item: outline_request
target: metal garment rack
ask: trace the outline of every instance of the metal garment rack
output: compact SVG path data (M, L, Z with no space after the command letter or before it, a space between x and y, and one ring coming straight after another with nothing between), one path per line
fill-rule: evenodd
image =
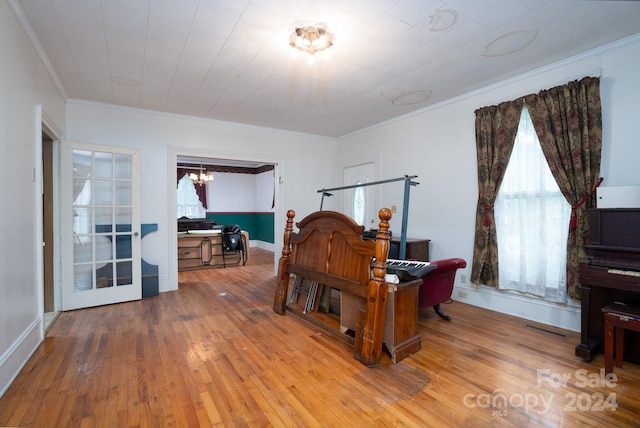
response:
M320 207L320 211L322 211L324 199L325 196L332 196L331 191L343 190L374 185L384 184L393 182L404 181L404 193L402 217L402 224L400 245L399 252L399 260L406 260L406 234L408 219L408 211L410 192L410 187L420 184L412 180L418 177L417 175L410 176L406 175L403 177L372 182L327 189L321 189L316 192L322 193Z

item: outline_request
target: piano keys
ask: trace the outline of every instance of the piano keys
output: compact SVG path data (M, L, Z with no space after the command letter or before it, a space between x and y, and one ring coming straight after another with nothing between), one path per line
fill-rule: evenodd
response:
M420 279L427 275L432 270L437 268L437 265L424 261L405 260L391 259L387 259L385 266L388 274L396 274L401 281L412 281L416 279ZM372 268L375 262L375 258L373 258L371 264Z
M640 271L629 270L613 268L610 268L606 271L610 274L624 275L631 276L640 277Z
M589 211L590 229L590 242L585 247L588 257L579 265L579 278L581 286L581 340L575 349L575 355L589 362L601 351L604 337L604 318L601 308L613 302L636 304L640 301L640 209L593 209ZM625 359L640 363L640 335L636 332L627 331L625 343Z
M404 260L388 259L386 263L387 274L395 274L401 282L410 281L423 278L431 271L438 266L429 262Z

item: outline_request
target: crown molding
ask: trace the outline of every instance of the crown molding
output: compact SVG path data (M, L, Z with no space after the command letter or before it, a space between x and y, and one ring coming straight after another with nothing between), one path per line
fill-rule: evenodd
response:
M40 42L37 36L17 0L6 0L9 6L22 28L33 47L46 70L64 101L68 98L66 92Z

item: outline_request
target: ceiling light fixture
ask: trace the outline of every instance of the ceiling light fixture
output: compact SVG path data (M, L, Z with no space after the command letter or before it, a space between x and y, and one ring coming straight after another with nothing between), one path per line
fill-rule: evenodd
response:
M213 181L213 176L209 174L203 169L202 164L201 165L199 174L193 173L189 173L189 177L193 182L195 184L202 185L200 186L207 184L208 182Z
M333 44L333 34L327 30L327 25L323 23L321 24L309 25L296 27L294 31L289 38L289 43L293 50L292 52L300 51L305 52L309 55L308 60L310 63L314 63L314 56L316 52L327 51Z

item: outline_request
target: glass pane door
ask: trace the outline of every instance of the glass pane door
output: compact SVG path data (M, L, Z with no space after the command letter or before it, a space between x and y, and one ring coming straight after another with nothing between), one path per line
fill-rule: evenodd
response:
M65 251L63 274L67 280L63 282L63 309L66 310L133 300L141 298L141 272L139 223L139 210L136 204L139 192L138 166L139 158L137 151L104 147L74 144L67 146L63 158L63 174L70 185L65 186L66 181L63 177L63 231L67 230L66 225L71 227L67 233L72 237L70 245L63 244Z
M377 190L376 186L364 186L351 189L348 189L343 192L345 212L359 224L365 226L366 229L377 228L379 223L378 212L376 208L377 204ZM347 167L343 168L343 184L346 186L367 184L375 180L373 163L369 163L360 165Z

